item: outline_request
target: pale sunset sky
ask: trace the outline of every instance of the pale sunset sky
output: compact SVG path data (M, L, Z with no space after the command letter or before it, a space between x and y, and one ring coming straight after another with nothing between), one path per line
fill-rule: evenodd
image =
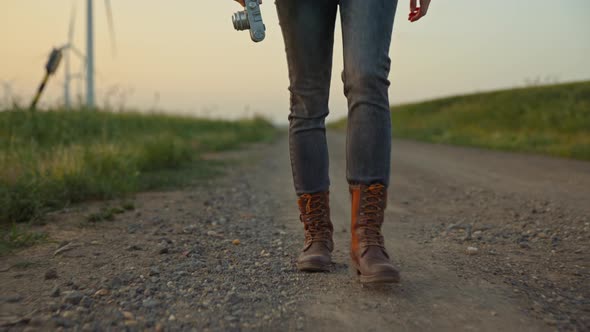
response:
M112 104L121 103L123 93L126 106L143 110L159 109L169 112L230 118L259 113L278 123L286 122L288 112L287 69L283 43L273 1L268 0L261 6L268 31L266 40L258 44L251 42L246 32L234 32L230 16L241 7L231 0L112 0L118 47L116 57L112 54L103 0L95 0L96 65L97 75L97 102L102 106L109 97ZM522 86L527 79L556 80L563 82L590 79L590 0L507 0L485 1L463 0L433 0L428 16L415 23L407 22L409 0L399 0L391 51L392 65L390 94L392 105L443 96ZM75 45L85 51L85 0L0 0L0 81L11 81L13 93L27 105L41 78L48 53L53 46L62 46L66 41L71 6L75 3L77 15ZM346 102L343 96L340 75L342 68L342 52L340 30L337 26L332 88L330 121L346 115ZM62 67L49 83L41 105L54 105L63 99L63 62ZM73 93L84 93L83 84L73 83ZM82 63L76 58L73 66L76 72L82 70ZM0 85L0 103L5 97Z

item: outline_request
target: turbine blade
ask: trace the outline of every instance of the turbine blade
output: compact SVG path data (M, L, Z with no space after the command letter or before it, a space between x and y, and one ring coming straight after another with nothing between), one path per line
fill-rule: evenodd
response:
M112 10L111 1L109 0L105 0L106 14L110 33L113 56L116 56L117 52L116 34L115 33L113 14Z
M78 57L83 61L86 61L86 56L77 48L73 45L71 45L68 47L68 51L71 51Z
M68 36L68 44L71 45L73 44L74 35L75 31L76 15L77 12L76 7L76 2L73 2L71 10L69 27Z

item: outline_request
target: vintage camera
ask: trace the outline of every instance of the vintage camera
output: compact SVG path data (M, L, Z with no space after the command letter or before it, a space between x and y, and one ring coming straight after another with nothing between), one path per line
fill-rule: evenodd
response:
M265 34L265 25L264 25L261 13L259 0L245 0L245 11L236 12L232 17L232 21L235 29L239 31L248 30L249 28L251 39L255 42L259 42L265 39Z

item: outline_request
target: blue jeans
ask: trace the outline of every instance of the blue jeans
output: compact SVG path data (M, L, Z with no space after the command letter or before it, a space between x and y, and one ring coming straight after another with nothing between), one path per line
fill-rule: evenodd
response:
M391 144L391 123L388 94L390 65L389 50L397 0L275 0L286 49L290 83L289 146L295 189L298 194L328 191L330 183L328 171L329 167L328 152L325 130L325 118L329 113L328 104L332 65L335 22L339 5L343 39L344 67L342 77L344 84L344 93L348 101L347 148L347 180L351 183L369 184L376 183L389 184Z

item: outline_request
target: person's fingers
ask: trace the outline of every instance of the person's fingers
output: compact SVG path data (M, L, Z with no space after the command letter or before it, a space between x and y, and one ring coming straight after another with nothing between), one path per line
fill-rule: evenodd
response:
M417 7L417 0L410 0L410 13L414 13L416 11Z
M427 13L431 0L420 0L421 17L425 16Z
M410 22L414 22L418 20L423 16L424 16L422 12L422 8L420 7L419 6L415 12L410 14L409 19Z

